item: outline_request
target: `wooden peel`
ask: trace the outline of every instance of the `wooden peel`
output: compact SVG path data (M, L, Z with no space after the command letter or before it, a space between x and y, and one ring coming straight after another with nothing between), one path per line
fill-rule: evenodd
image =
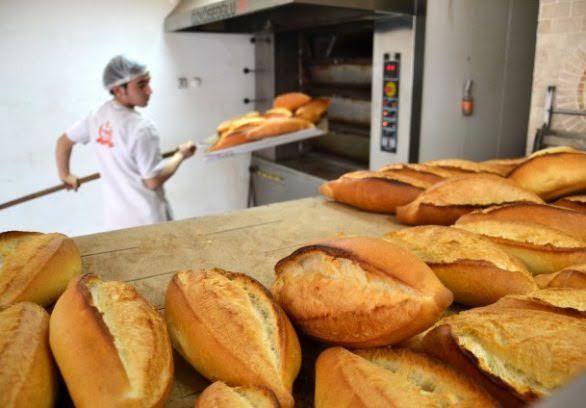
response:
M14 199L4 203L0 204L0 210L2 210L22 203L62 190L66 189L65 183L58 185L45 189ZM78 179L79 183L79 186L93 180L100 178L100 173L95 173ZM162 157L166 158L170 157L178 151L176 150L163 153Z

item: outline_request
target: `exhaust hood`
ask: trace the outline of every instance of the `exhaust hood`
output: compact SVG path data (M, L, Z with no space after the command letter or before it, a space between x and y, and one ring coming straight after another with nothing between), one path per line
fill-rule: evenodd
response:
M277 32L308 27L316 27L352 21L373 20L382 15L386 16L394 14L415 14L422 11L417 9L418 0L181 0L165 20L165 31L193 31L250 33L268 30Z

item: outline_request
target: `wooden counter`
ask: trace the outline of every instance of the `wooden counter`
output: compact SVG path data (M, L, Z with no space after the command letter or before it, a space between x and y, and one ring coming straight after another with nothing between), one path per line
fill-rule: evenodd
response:
M84 273L93 273L105 280L118 280L132 283L145 298L159 310L163 311L165 290L171 277L177 270L217 267L250 275L267 287L272 285L274 278L273 267L277 261L308 242L342 234L353 235L380 236L384 233L401 227L390 216L363 212L320 198L310 198L243 210L231 213L84 236L74 238L82 254ZM175 353L176 381L168 407L193 407L195 396L207 386L208 382L197 374L182 358ZM297 406L311 406L312 397L309 393L313 361L304 357L302 372L307 378L296 382L295 391ZM307 341L301 340L304 347Z

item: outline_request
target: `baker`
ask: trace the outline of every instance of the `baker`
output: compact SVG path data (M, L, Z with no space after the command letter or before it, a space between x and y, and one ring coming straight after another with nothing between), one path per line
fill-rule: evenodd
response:
M120 55L111 59L103 71L103 84L113 97L77 122L58 138L56 145L56 161L60 179L65 183L67 188L77 191L80 185L79 180L70 170L70 159L74 145L91 143L97 156L102 183L105 227L110 230L168 221L172 219L172 212L165 195L163 185L177 170L182 162L194 154L195 146L191 141L181 144L174 155L165 161L161 155L158 132L153 122L139 113L135 108L147 106L152 92L149 73L146 66Z

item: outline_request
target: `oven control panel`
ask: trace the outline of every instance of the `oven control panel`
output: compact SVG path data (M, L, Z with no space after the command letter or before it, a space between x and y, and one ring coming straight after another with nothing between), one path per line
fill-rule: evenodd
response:
M399 94L400 74L401 68L400 63L401 53L385 53L383 60L383 88L382 103L381 138L380 147L382 151L397 153L398 131L399 101Z

